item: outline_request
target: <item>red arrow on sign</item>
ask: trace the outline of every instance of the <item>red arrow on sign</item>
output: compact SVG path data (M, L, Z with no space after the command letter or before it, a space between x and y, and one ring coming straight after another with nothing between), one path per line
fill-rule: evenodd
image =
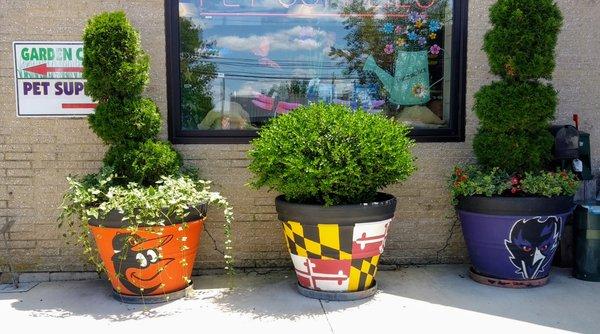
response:
M97 107L97 104L95 103L62 103L61 107L63 108L61 109L93 109Z
M49 72L82 72L84 68L80 67L48 67L46 63L42 63L44 64L41 64L22 69L23 70L34 73L46 76Z

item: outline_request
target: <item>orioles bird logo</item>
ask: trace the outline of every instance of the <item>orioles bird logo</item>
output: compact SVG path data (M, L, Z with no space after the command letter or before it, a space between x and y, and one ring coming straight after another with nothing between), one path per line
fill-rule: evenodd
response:
M118 273L119 281L130 291L137 294L147 294L151 293L160 287L162 283L160 274L168 264L172 262L174 258L162 258L160 248L172 240L173 235L162 236L151 239L146 239L138 235L133 235L126 233L122 233L116 235L113 239L113 245L114 253L112 260L116 273Z

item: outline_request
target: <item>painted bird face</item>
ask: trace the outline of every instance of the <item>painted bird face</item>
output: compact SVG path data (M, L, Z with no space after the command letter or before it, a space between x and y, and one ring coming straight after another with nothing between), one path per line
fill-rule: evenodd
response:
M548 217L545 221L538 217L528 220L520 220L515 223L512 228L509 236L509 240L505 240L505 245L511 256L510 259L512 263L517 269L517 273L521 274L524 279L535 279L542 276L546 269L558 245L560 238L560 222L558 217Z
M162 258L161 247L171 241L173 235L162 236L151 239L146 239L136 235L122 233L115 236L113 240L113 245L114 253L112 260L116 273L119 273L119 280L130 291L137 294L148 294L154 291L160 287L162 283L161 273L168 264L174 260L171 258Z

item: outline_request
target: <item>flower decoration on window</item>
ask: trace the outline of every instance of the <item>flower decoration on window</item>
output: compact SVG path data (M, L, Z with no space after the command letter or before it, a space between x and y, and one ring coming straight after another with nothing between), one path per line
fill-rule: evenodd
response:
M392 54L394 51L394 46L391 44L387 44L385 48L384 47L384 52L387 54Z
M385 23L381 29L381 31L387 34L393 33L395 28L394 24L390 23Z
M429 31L434 33L440 30L442 26L442 25L439 21L435 20L431 20L429 23Z
M417 11L411 11L401 24L396 24L397 22L384 22L381 26L380 30L384 35L386 42L384 49L385 54L390 54L397 50L416 51L428 51L434 55L438 55L443 49L435 42L441 29L443 28L443 24L439 20L431 18L426 12L421 13ZM398 47L395 50L394 46Z
M412 88L412 93L415 97L419 98L423 98L428 92L428 88L424 85L420 83L416 83Z

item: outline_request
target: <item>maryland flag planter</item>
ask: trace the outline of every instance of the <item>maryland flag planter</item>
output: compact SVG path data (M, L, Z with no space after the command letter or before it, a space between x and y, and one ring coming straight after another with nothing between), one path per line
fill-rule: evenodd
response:
M184 222L180 221L171 224L167 223L163 226L141 227L134 231L127 228L127 222L122 222L120 214L112 212L106 220L90 220L91 230L108 277L113 289L113 296L118 300L129 303L159 303L184 297L192 287L191 276L194 263L206 214L206 209L203 205L199 211L192 210Z
M396 200L392 195L380 193L375 202L352 205L343 205L327 207L286 202L281 195L276 200L276 206L279 218L283 223L284 234L298 280L299 293L309 297L330 300L352 300L365 298L373 295L376 291L375 277L379 260L385 246L386 237L395 212Z

